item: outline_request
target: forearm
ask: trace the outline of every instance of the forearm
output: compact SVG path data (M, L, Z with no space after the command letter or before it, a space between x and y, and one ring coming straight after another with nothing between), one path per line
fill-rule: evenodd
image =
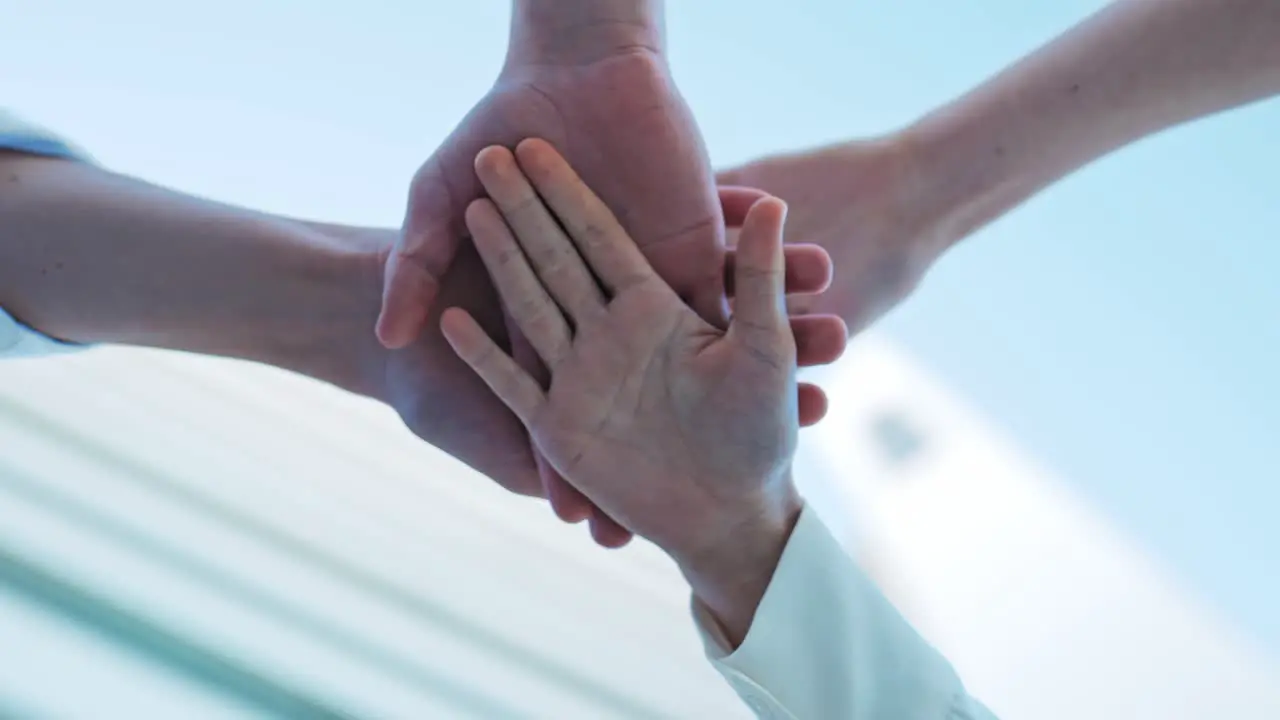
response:
M942 233L956 241L1068 173L1124 145L1174 125L1280 93L1280 3L1270 0L1120 0L960 99L921 120L902 135L911 155L919 159L917 182L933 186L935 210L944 214Z
M77 162L0 153L0 304L25 323L51 336L75 342L128 344L174 349L253 360L300 372L369 395L378 391L365 365L374 356L365 354L378 307L380 284L376 245L371 240L320 232L305 224L185 196Z
M714 617L729 643L735 648L745 638L802 511L802 503L793 486L788 486L784 496L768 504L746 522L732 524L733 529L722 533L718 541L705 548L674 549L671 553L689 584L694 596Z
M597 59L632 50L664 53L665 47L663 0L514 0L508 63L561 63Z

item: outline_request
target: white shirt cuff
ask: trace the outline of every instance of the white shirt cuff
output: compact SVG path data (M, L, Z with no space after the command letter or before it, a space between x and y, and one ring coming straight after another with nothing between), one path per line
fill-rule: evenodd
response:
M991 718L981 705L971 700L951 666L901 617L831 535L811 508L805 508L790 538L743 643L732 652L711 613L695 599L692 608L710 661L758 717L790 720L867 719L937 720Z

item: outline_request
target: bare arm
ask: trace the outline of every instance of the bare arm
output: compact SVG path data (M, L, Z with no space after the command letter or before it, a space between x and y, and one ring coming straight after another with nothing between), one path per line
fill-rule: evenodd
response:
M788 241L823 244L838 268L831 291L801 307L841 314L856 332L906 296L941 253L971 233L1078 168L1122 146L1178 124L1280 93L1280 1L1264 0L1119 0L975 89L901 130L881 138L843 143L798 154L766 158L718 174L721 184L756 186L789 201Z
M376 243L324 233L302 223L187 196L74 161L3 153L0 162L0 306L41 332L69 341L131 344L215 354L264 362L311 375L368 395L378 393L364 375L362 349L373 345L362 341L375 315L380 285Z
M966 95L921 120L904 135L909 152L917 153L921 174L936 173L934 205L945 216L943 231L948 240L957 240L1079 167L1134 141L1179 124L1280 93L1280 2L1271 0L1119 0Z
M665 51L664 28L664 3L660 0L514 0L512 29L507 62L516 64L531 60L541 63L567 62L580 63L585 59L596 59L631 50L649 51L660 54Z
M207 201L147 184L81 162L0 153L0 306L36 330L68 341L117 343L174 349L257 361L304 374L382 401L393 407L415 434L518 493L542 494L523 428L458 359L439 333L437 312L420 338L404 350L386 352L369 331L380 307L383 259L397 234L390 230L307 223ZM500 314L482 265L473 251L460 252L441 289L442 302L463 306L501 337Z

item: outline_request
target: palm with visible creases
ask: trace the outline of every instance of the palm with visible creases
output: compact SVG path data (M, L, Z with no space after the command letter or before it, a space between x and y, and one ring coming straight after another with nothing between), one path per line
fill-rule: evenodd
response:
M698 504L685 504L678 512L689 513L700 507L721 507L743 488L724 479L781 477L788 467L798 428L794 398L794 346L774 326L743 329L746 319L739 315L737 331L729 334L701 320L658 276L648 273L618 287L606 310L588 318L578 318L571 351L552 368L552 382L540 411L530 419L530 434L558 471L590 497L601 497L594 482L623 473L637 480L615 488L605 507L624 527L635 528L639 519L667 513L674 496L656 491L650 478L681 486L681 496L698 499ZM755 333L767 334L767 341L752 341Z
M463 245L444 279L425 331L408 347L389 351L367 335L351 346L364 379L358 384L394 408L413 433L501 484L504 488L521 494L542 497L546 493L534 461L529 436L523 425L447 344L440 330L441 311L450 306L465 308L502 346L507 346L502 308L486 268L471 242ZM832 325L832 318L807 316L790 318L800 366L832 362L844 348L843 328ZM789 292L816 292L826 285L830 272L830 261L821 249L810 246L786 247L786 281ZM386 229L311 224L319 231L333 236L355 251L375 257L394 242L398 232ZM817 422L825 409L825 398L818 387L801 384L798 396L802 423ZM733 226L741 223L748 208L763 194L727 191L722 196L725 215ZM372 266L368 283L375 293L383 283L372 274L380 269ZM725 273L734 273L734 252L726 255Z
M567 480L625 527L666 547L695 548L698 534L752 519L766 496L794 494L788 473L799 426L796 379L796 350L784 308L784 268L781 233L785 207L774 198L758 201L746 218L738 251L735 314L726 331L701 319L653 269L615 217L547 144L531 140L518 146L519 164L507 149L491 148L477 162L492 200L476 201L468 211L468 225L506 306L550 371L551 381L547 389L503 353L468 313L450 309L443 317L444 336L529 429L536 445ZM843 333L841 321L831 316L832 331Z
M723 322L723 221L712 173L699 130L672 80L664 59L653 50L632 48L579 63L566 61L509 63L493 87L418 172L411 185L402 239L387 259L383 307L377 333L387 347L404 347L420 335L430 313L430 305L466 231L464 218L467 205L484 194L472 165L479 150L490 145L513 147L525 137L545 137L570 160L617 213L625 229L644 240L644 251L656 269L710 321ZM556 511L565 519L578 520L592 513L590 505L544 468L546 493ZM597 538L609 545L627 541L605 519L597 516ZM538 369L534 354L511 327L517 357L526 368Z

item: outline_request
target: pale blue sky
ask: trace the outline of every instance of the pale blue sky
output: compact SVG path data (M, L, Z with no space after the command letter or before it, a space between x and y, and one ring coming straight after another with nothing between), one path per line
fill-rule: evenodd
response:
M1280 445L1272 436L1280 424L1280 242L1279 104L1273 102L1172 132L1090 167L984 232L942 262L916 297L881 326L1154 551L1205 596L1277 650L1280 643L1280 534L1272 515L1280 505ZM409 174L492 81L505 43L506 0L455 3L228 0L224 2L1 0L0 102L68 133L113 166L166 184L261 208L337 220L398 224ZM675 74L701 123L716 164L725 165L766 152L886 131L952 97L1100 6L1101 2L807 2L740 1L670 3L669 20Z

